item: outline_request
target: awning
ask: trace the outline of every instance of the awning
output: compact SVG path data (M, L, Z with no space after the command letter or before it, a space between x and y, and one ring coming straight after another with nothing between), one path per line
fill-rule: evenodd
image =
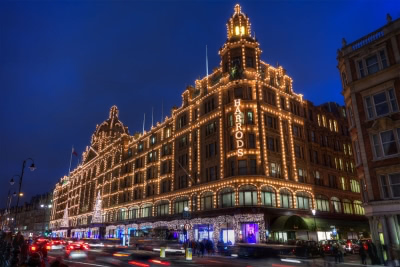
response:
M348 232L360 232L369 231L369 226L367 221L363 222L364 221L357 221L341 220L323 219L315 218L315 223L314 224L314 218L303 218L309 226L309 230L313 231L317 228L317 231L330 231L334 228L341 232L341 231ZM315 225L316 222L316 228Z
M369 232L369 226L367 221L357 221L341 220L325 219L315 218L315 222L313 217L301 217L296 215L286 216L279 216L271 225L271 231L297 231L301 230L310 231L330 231L334 228L341 232Z
M310 230L309 226L308 225L304 219L296 215L289 216L285 215L286 216L281 216L277 218L271 226L271 231L289 231L306 230L306 231Z

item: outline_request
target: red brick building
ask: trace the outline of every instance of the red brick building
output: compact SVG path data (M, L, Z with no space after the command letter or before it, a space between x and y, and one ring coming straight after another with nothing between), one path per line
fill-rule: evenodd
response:
M72 171L70 177L63 177L54 189L54 206L51 223L54 233L61 235L96 237L100 236L123 237L162 228L181 233L185 227L190 239L212 238L215 244L218 240L236 242L264 242L267 238L285 241L289 239L317 239L330 239L333 226L343 238L354 237L368 229L362 206L359 183L355 170L353 156L344 108L334 103L315 106L294 91L291 79L282 66L272 66L262 61L259 43L251 34L250 21L237 5L227 25L228 39L219 52L221 63L210 75L197 81L183 92L181 107L172 109L172 114L146 132L132 136L120 120L117 107L111 107L109 119L97 126L89 146L83 154L82 164ZM96 198L102 201L101 210L96 209ZM316 210L315 221L312 214L312 209Z
M343 86L343 93L348 113L351 137L354 151L358 176L361 181L365 211L369 220L373 239L379 246L380 257L385 260L391 260L395 253L391 250L399 247L400 231L399 223L400 219L400 114L399 109L400 87L400 19L393 21L388 14L386 25L375 31L349 44L343 39L343 46L338 52L338 67L341 75Z

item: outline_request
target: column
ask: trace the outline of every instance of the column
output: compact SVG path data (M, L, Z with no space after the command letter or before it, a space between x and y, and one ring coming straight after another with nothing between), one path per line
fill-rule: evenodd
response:
M387 218L389 231L390 239L393 245L399 245L399 234L397 230L393 216L394 215L389 215Z
M391 245L392 245L391 240L389 236L388 228L386 222L386 218L384 217L380 217L380 224L381 222L384 238L385 244L387 248L387 256L388 260L391 260L392 258L392 254L390 249Z

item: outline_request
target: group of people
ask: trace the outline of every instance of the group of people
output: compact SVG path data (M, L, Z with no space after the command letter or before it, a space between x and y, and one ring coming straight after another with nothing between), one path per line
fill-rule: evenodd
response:
M28 255L28 248L29 246L20 232L13 236L12 232L8 232L0 231L0 256L1 254L0 262L1 266L20 266L27 261Z
M191 248L192 250L192 255L196 255L199 257L204 257L205 252L206 253L209 255L214 255L215 251L214 249L214 245L212 241L208 239L204 239L201 241L197 241L191 240L193 241L188 240L188 241L184 243L185 250L187 248Z
M380 264L380 261L377 252L377 250L376 245L369 241L365 241L360 244L359 253L361 260L361 264L366 265L367 265L367 257L369 257L372 265L376 265Z
M25 239L23 235L19 232L15 235L12 234L12 232L8 232L0 231L0 267L21 267L25 266L38 267L44 267L46 266L44 257L47 256L42 254L40 250L36 252L29 255L29 245L33 240L29 239ZM51 267L66 267L59 258L57 259L50 264Z

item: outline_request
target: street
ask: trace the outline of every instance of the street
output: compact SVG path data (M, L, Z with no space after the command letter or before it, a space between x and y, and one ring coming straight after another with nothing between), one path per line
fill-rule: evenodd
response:
M346 255L344 258L344 263L339 263L335 264L333 257L307 259L292 257L288 257L284 256L279 258L259 259L253 259L249 258L245 259L240 258L215 255L206 256L202 257L194 256L192 261L185 260L184 256L167 256L167 257L157 264L157 262L149 263L151 262L146 263L141 261L134 261L129 264L122 264L109 258L108 263L104 259L98 260L99 259L93 260L85 259L69 260L63 259L64 263L71 267L80 267L97 266L101 267L110 266L137 266L141 267L160 266L202 266L219 267L223 266L240 267L263 267L267 266L276 267L316 266L326 267L327 266L336 266L340 267L349 266L364 266L360 264L360 259L359 255ZM57 252L50 252L48 258L49 263L53 262L58 257L63 257L63 252L59 251ZM369 260L367 264L371 264Z

